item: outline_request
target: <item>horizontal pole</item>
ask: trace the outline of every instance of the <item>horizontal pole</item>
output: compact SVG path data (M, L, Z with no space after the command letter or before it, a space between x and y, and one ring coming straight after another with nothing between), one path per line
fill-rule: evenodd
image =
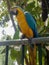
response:
M0 41L0 46L13 45L21 45L25 44L25 45L29 43L28 39L14 39L16 40L12 40ZM49 42L49 37L40 37L36 38L33 38L32 40L32 44L39 44L45 42Z

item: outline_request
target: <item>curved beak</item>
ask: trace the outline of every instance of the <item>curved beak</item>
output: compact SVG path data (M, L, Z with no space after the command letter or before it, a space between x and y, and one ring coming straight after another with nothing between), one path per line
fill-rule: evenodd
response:
M11 9L10 12L12 15L17 15L18 13L19 12L15 9Z

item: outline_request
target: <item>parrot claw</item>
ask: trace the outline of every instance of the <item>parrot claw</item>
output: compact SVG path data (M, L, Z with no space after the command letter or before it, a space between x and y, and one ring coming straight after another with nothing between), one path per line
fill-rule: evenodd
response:
M29 43L33 44L32 43L32 38L30 38L28 39Z
M33 50L34 46L32 43L32 38L30 38L28 39L30 47L31 47Z
M25 35L22 35L21 38L22 39L26 38Z

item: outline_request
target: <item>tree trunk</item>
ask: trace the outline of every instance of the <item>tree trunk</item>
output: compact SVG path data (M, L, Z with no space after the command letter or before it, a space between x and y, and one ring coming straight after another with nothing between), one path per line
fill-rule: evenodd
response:
M10 13L11 3L10 5L10 0L6 0L7 5L9 14L10 14L11 20L14 27L15 33L17 29L16 30L16 26L14 22L12 14Z

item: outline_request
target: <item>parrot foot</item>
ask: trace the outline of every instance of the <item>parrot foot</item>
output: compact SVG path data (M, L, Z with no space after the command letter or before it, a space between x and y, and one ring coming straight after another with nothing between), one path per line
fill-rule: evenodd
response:
M34 46L32 43L32 38L30 38L28 39L30 47L31 47L33 50Z
M22 35L21 38L22 39L26 38L25 35Z
M32 38L29 38L28 40L31 45L32 43Z

